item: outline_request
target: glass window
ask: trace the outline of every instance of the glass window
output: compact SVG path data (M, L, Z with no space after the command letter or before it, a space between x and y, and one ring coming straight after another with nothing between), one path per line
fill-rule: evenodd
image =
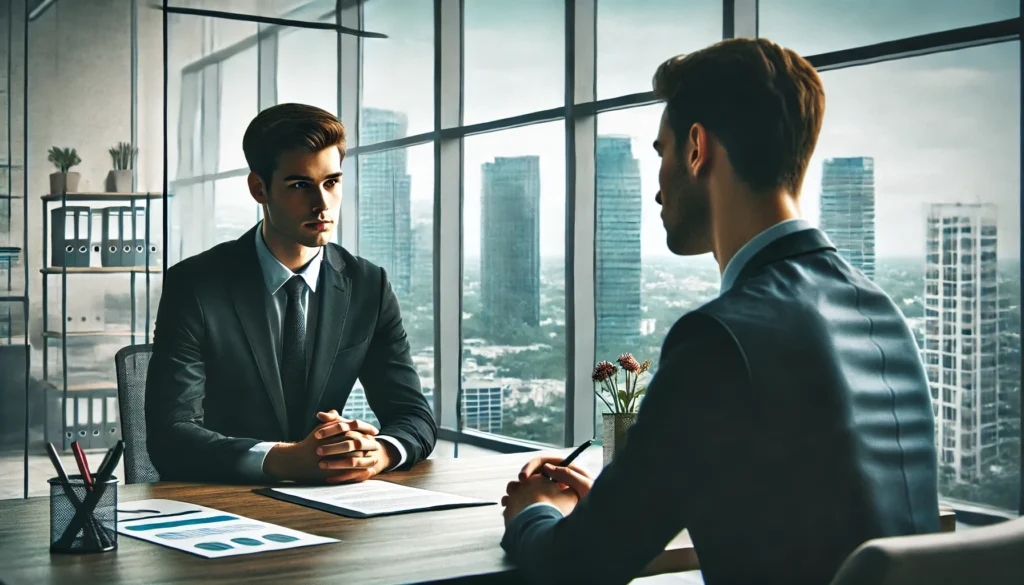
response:
M805 56L839 50L1017 17L1020 13L1019 0L860 0L856 2L823 2L819 0L765 0L759 2L758 34L792 49Z
M722 39L723 19L723 3L719 0L601 0L597 5L597 98L602 99L652 90L652 76L659 65L671 56L701 49Z
M564 437L566 353L565 344L565 167L563 122L557 121L465 138L464 215L463 347L462 374L465 394L485 392L479 389L502 387L502 416L500 435L561 445Z
M515 2L500 0L466 0L464 4L464 123L472 124L564 106L564 2L548 0L522 0Z
M278 34L277 62L276 103L302 103L318 107L337 115L338 102L337 63L337 34L333 31L309 29L285 29ZM329 20L333 22L333 15Z
M387 39L364 39L362 51L362 107L401 112L407 118L403 136L431 132L434 128L434 22L432 2L409 2L405 0L375 0L365 4L363 9L364 29L389 35ZM364 118L359 142L364 145L396 137L383 136L370 131Z
M248 167L242 148L242 141L246 128L258 112L258 49L255 45L219 64L219 90L216 95L218 107L214 111L218 113L218 133L219 153L217 166L218 172ZM206 99L212 98L207 92ZM208 121L204 126L209 129Z
M597 218L595 241L596 361L615 361L619 355L629 352L639 361L652 360L651 372L656 372L661 347L670 328L685 313L713 299L719 292L720 275L717 263L710 254L693 257L676 257L667 248L665 231L660 216L660 205L655 201L661 160L653 147L658 132L663 106L654 105L603 113L598 116L596 156L596 196ZM597 400L597 437L601 436L601 414L607 407Z
M981 305L1004 287L1018 294L1020 274L1019 176L1020 138L1019 43L1013 42L823 73L827 104L823 129L803 187L803 213L820 224L850 263L864 270L873 266L873 278L905 312L911 327L926 347L938 339L949 341L950 352L937 365L944 383L985 410L987 390L995 397L994 378L969 387L973 374L957 370L974 334L961 323L982 321ZM1020 495L1019 450L1011 447L1019 439L1002 436L1006 445L980 458L972 471L953 461L941 478L941 495L1016 511ZM952 278L939 287L924 283L929 238L943 253L965 236L974 238L979 254L972 281L980 281L977 296L983 303L967 304L960 279L973 271L964 267L970 254L945 253L931 258L932 266ZM999 328L1010 333L1009 342L974 351L980 362L995 360L1010 370L1014 393L1020 381L1020 314L1005 312ZM960 310L942 311L928 318L930 329L915 309L926 292L939 298L936 306L961 306ZM970 225L970 236L958 233L953 241L927 229L928 225ZM1001 412L1001 424L1016 425L1020 419L1019 405ZM860 213L836 213L843 203ZM994 329L980 332L982 341L997 334ZM980 233L995 232L995 237L982 241Z
M433 213L434 187L433 147L433 143L368 154L358 156L359 182L359 255L384 268L401 306L403 325L407 333L413 362L419 375L422 389L432 405L434 380L434 322L433 257L434 252ZM377 419L368 405L361 384L357 384L345 406L344 415L377 424Z
M261 208L252 197L249 191L246 175L213 182L214 194L214 216L215 244L237 239L255 225Z

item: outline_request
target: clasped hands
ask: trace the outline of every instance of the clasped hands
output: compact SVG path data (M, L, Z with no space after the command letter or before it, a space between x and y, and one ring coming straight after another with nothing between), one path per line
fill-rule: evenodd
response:
M542 457L530 461L521 470L517 480L507 483L506 495L502 497L501 504L504 508L503 514L506 525L525 508L536 503L548 503L559 509L563 515L568 515L575 507L579 500L588 494L593 483L593 478L586 470L573 464L567 467L559 467L560 457Z
M281 443L275 446L267 453L263 467L265 474L275 480L290 480L302 483L326 483L330 484L365 481L390 468L398 456L391 444L375 439L379 429L363 421L342 418L335 409L328 412L319 412L317 416L320 423L306 438L297 443Z

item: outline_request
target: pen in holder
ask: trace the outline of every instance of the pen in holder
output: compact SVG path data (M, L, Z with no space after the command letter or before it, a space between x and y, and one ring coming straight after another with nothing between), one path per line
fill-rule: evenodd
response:
M104 482L95 481L93 489L89 489L81 475L70 475L65 485L60 478L50 478L50 551L58 553L108 552L117 548L116 516L118 479L112 475Z

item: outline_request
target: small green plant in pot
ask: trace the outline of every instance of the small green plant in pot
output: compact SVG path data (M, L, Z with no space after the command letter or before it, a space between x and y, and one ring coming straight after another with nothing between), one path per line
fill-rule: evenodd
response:
M51 194L60 194L77 191L80 181L80 173L69 170L82 162L75 148L61 148L54 146L48 151L48 161L57 166L58 172L50 174L50 188Z
M130 143L121 142L108 150L113 162L113 168L107 176L106 187L108 192L127 193L132 191L133 168L139 150L133 147Z
M595 394L605 405L607 412L602 413L602 437L604 466L608 465L619 451L624 447L628 428L635 423L641 400L645 393L650 376L651 361L638 362L629 352L618 357L618 366L608 361L602 361L595 366L592 377L595 383ZM620 384L620 370L625 380Z

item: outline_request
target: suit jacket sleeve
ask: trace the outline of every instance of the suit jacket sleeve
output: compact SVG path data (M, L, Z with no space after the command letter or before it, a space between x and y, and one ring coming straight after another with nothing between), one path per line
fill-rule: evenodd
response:
M203 402L205 395L206 376L202 348L205 332L203 311L195 292L190 285L190 275L172 267L166 274L156 320L153 348L147 380L146 401L147 439L151 460L163 479L236 482L242 478L238 475L239 463L246 452L259 442L254 439L231 438L204 428Z
M748 386L745 361L731 334L718 320L698 312L683 317L673 328L665 342L658 371L650 382L635 424L628 430L625 448L598 477L591 490L570 515L563 518L554 507L537 507L520 514L507 526L502 545L530 583L626 583L637 576L687 524L702 487L698 473L704 473L712 460L721 465L732 445L729 411Z
M381 283L382 297L376 327L359 374L369 405L381 423L380 434L390 436L401 442L407 452L407 460L399 469L407 469L426 458L435 446L437 431L431 407L422 393L419 377L412 362L407 335L403 327L399 303L383 269L381 269Z

